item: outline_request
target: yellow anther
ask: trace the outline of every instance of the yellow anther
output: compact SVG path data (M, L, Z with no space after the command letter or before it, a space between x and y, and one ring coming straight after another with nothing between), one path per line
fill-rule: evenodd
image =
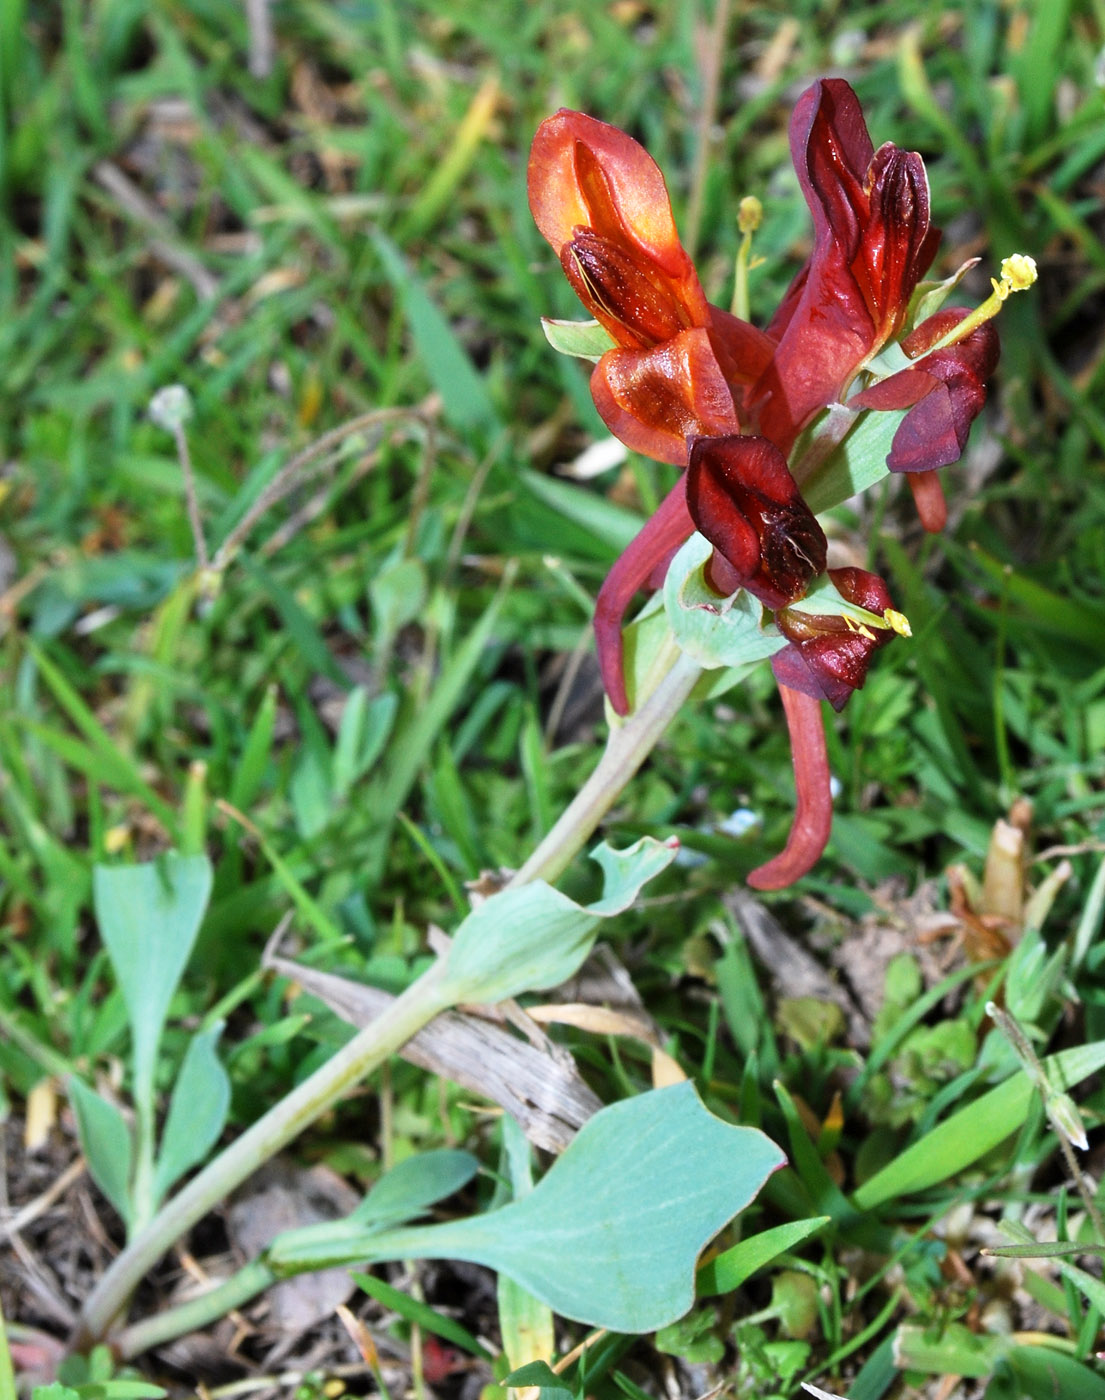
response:
M886 609L883 614L884 621L896 634L907 638L912 636L911 627L907 617L902 613L893 609Z
M1035 283L1038 275L1035 261L1030 255L1014 254L1004 259L1001 265L1001 276L1009 291L1024 291Z
M849 631L856 633L872 641L876 640L874 635L868 627L863 623L847 614L842 614L845 624Z
M741 233L747 235L755 231L761 224L763 212L762 202L755 196L749 195L741 199L738 210L738 228Z

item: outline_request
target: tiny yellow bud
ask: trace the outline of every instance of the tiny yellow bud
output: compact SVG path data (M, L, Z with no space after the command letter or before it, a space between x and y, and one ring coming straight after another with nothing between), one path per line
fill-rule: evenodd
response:
M1004 259L1001 265L1002 281L1007 284L1008 290L1013 291L1025 290L1035 283L1038 275L1035 261L1030 255L1014 254Z
M911 627L907 617L902 613L893 609L886 609L883 615L884 619L889 627L897 634L907 638L912 636Z
M738 227L740 232L745 235L751 234L759 227L762 220L763 208L761 201L757 197L749 195L742 198L739 205L738 214Z

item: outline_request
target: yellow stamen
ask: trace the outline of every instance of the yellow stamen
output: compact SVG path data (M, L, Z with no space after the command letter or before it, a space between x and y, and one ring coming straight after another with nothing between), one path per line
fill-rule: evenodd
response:
M1008 286L1011 291L1025 290L1034 284L1038 277L1036 262L1030 255L1014 254L1004 259L1001 266L1002 279Z
M886 609L883 614L884 620L890 629L900 636L908 638L912 636L911 627L907 617L902 613L893 609Z
M745 235L750 234L758 229L761 223L763 214L763 207L761 202L756 196L748 195L741 199L738 210L738 230Z
M1001 263L1001 279L991 278L993 292L989 298L961 321L926 353L961 342L983 323L997 315L1002 305L1013 292L1026 290L1034 284L1038 275L1035 261L1031 256L1017 253L1006 257Z
M732 314L746 321L750 319L750 309L748 275L750 268L758 265L760 260L751 259L752 234L760 225L763 213L762 203L757 197L749 195L741 199L738 209L738 228L742 237L736 260L734 290L730 308Z
M843 619L848 630L858 634L872 641L876 640L874 635L870 629L863 623L847 614L843 614Z

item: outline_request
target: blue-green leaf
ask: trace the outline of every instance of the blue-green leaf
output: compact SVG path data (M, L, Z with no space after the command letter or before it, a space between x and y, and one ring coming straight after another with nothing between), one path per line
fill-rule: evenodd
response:
M696 1261L705 1244L756 1196L769 1175L785 1163L784 1153L757 1129L728 1124L706 1111L689 1081L612 1105L591 1118L537 1186L522 1199L484 1215L438 1225L397 1229L380 1234L352 1231L325 1253L300 1246L296 1231L280 1237L269 1250L268 1261L277 1272L290 1273L339 1261L408 1258L454 1258L481 1263L509 1276L564 1317L621 1332L648 1332L673 1322L693 1305Z
M665 869L675 857L678 845L646 837L620 853L602 844L591 853L606 875L603 897L592 905L582 906L541 880L503 891L486 900L463 921L454 938L448 956L443 993L451 1004L501 1001L527 991L555 986L574 974L593 946L598 920L621 912L632 904L642 885Z
M129 1222L131 1214L130 1179L133 1147L130 1130L118 1109L88 1086L74 1074L68 1080L68 1092L76 1117L79 1138L92 1178L125 1222Z
M94 905L99 928L126 1003L133 1039L136 1082L151 1076L160 1038L171 999L189 958L211 892L212 873L209 861L202 855L183 857L171 852L153 863L129 866L97 866L94 871Z
M221 1022L192 1037L174 1087L160 1146L155 1175L154 1199L159 1202L175 1181L187 1171L202 1162L218 1139L225 1124L230 1102L230 1083L226 1071L216 1055L216 1048L223 1026Z

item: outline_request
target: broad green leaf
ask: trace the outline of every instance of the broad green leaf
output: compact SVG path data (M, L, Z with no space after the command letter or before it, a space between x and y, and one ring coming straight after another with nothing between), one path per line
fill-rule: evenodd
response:
M212 870L206 856L182 857L170 852L155 862L130 866L97 866L94 871L93 893L97 922L125 1000L133 1037L136 1082L152 1074L157 1048L168 1008L192 950L211 892Z
M1021 1070L1000 1085L949 1117L898 1156L856 1191L853 1198L860 1209L869 1210L888 1200L928 1188L951 1177L986 1154L1018 1129L1026 1119L1036 1088L1028 1076ZM1051 1084L1060 1087L1073 1085L1105 1065L1105 1040L1050 1055L1043 1064Z
M779 1255L794 1248L823 1229L832 1217L825 1215L781 1225L760 1233L742 1241L703 1265L698 1274L697 1293L701 1299L731 1292L742 1285L754 1273Z
M1006 1361L1018 1388L1016 1393L1031 1400L1105 1400L1105 1378L1074 1358L1045 1346L1018 1345L1010 1348Z
M417 1154L399 1163L382 1176L350 1217L362 1224L380 1225L399 1220L410 1220L423 1213L431 1206L460 1190L472 1180L479 1168L478 1160L468 1152L455 1149L440 1149Z
M541 880L501 892L486 900L462 922L449 949L443 992L450 1004L501 1001L528 991L556 986L572 976L592 949L598 919L621 913L633 903L641 887L667 867L674 858L679 845L645 837L622 852L601 844L590 853L603 869L605 881L602 899L584 907Z
M765 630L763 606L743 588L730 598L722 599L706 584L704 570L714 548L701 534L695 533L679 550L668 568L663 593L668 622L681 649L702 666L708 668L749 667L767 658L788 644L775 629Z
M511 1388L522 1388L539 1387L542 1393L542 1400L574 1400L575 1393L545 1361L532 1361L513 1370L504 1378L502 1385Z
M542 317L541 322L543 331L551 347L559 353L596 362L609 350L615 347L615 343L605 329L596 320L582 321L562 320Z
M508 1275L564 1317L619 1332L649 1332L673 1322L693 1305L695 1262L704 1245L758 1193L768 1176L785 1163L782 1151L758 1130L724 1123L705 1109L689 1081L612 1105L593 1116L527 1197L484 1215L445 1224L392 1230L381 1234L351 1232L339 1247L323 1255L299 1249L295 1231L280 1237L268 1251L268 1264L281 1274L355 1259L454 1258L483 1264Z
M190 1042L174 1086L157 1160L154 1191L155 1199L159 1203L168 1190L184 1173L204 1160L217 1141L225 1124L230 1102L230 1083L226 1071L216 1055L216 1046L224 1025L220 1022L194 1035Z
M129 1222L131 1214L130 1179L133 1147L130 1130L118 1109L88 1086L77 1075L71 1075L68 1082L68 1093L75 1112L81 1145L93 1179L124 1221Z

